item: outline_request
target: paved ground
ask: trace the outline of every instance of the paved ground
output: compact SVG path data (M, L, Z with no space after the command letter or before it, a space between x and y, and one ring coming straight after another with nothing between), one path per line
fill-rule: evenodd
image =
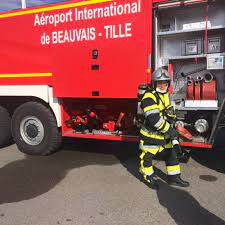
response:
M150 225L171 225L175 224L182 225L220 225L225 224L225 153L221 151L222 147L217 147L217 151L194 151L188 163L182 164L183 176L191 182L191 187L185 190L169 187L164 183L165 171L164 163L160 161L157 165L161 189L157 192L152 190L138 180L137 165L137 145L124 143L89 141L81 141L77 143L67 143L71 140L65 140L63 150L49 157L35 157L25 156L17 150L15 144L0 150L0 225Z

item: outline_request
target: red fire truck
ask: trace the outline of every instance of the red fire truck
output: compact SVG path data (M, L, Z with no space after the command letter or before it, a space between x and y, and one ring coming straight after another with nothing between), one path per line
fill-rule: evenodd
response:
M123 141L138 141L138 132L141 125L138 104L138 91L151 82L151 72L160 67L167 68L172 78L171 97L177 111L177 119L176 126L180 129L182 146L192 146L204 148L211 148L219 129L224 124L225 92L225 82L224 78L225 70L225 40L224 36L225 24L225 6L224 1L218 0L91 0L84 1L77 0L0 13L0 146L6 145L12 136L20 151L28 154L45 155L52 153L60 147L62 137L89 138Z

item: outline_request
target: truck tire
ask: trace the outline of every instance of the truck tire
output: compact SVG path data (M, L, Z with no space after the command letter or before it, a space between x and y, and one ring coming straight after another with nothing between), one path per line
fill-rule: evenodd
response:
M11 118L8 112L4 107L0 106L0 147L4 147L10 143L12 139L11 126Z
M14 113L12 119L12 133L14 140L17 145L18 149L22 152L31 155L48 155L57 151L61 144L62 138L61 133L57 125L56 119L50 109L42 104L37 102L27 102L17 108Z

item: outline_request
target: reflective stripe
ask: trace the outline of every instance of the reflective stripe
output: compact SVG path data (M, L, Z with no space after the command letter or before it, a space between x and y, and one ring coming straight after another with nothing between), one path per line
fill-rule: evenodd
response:
M176 175L180 174L180 171L172 171L167 173L169 175Z
M143 164L144 162L143 158L145 154L145 152L142 152L141 156L140 154L140 160L141 158L140 163L142 169L144 166Z
M142 99L143 100L147 98L150 98L154 100L154 102L157 102L156 97L154 96L155 95L149 92L147 92Z
M142 128L140 131L141 134L147 137L154 138L152 139L164 140L165 139L164 136L159 135L155 134L152 134L143 130Z
M139 147L141 148L145 148L148 149L146 148L153 149L159 149L160 147L161 146L153 145L145 145L141 143L140 143Z
M160 146L159 153L160 153L166 148L164 146Z
M8 13L0 15L0 18L4 18L18 16L31 14L38 13L48 12L50 11L63 9L67 9L80 6L90 5L100 3L106 2L110 2L112 0L89 0L91 1L86 1L76 2L68 4L58 5L52 6L41 8L39 8L31 10L26 10L15 12Z
M152 165L151 167L141 168L140 171L141 173L146 175L149 176L153 174L154 172Z
M176 165L174 166L167 166L167 171L168 175L173 175L180 174L180 165Z
M159 131L163 126L164 126L166 122L161 115L162 120L163 120L161 124L158 128Z
M168 131L170 127L170 125L167 121L165 127L161 132L165 132L164 133Z
M172 118L176 118L175 110L174 109L174 105L170 104L166 109L166 113L167 111L166 115Z
M144 127L142 127L142 130L146 132L150 132Z
M154 155L160 150L158 149L152 149L141 147L143 148L140 148L142 151L152 153L150 154Z
M167 109L173 108L171 109L174 110L174 105L173 104L169 104L171 105L167 106Z
M160 117L159 121L154 125L154 127L159 129L161 126L162 128L162 126L165 122L163 118L164 117Z
M172 149L173 147L171 140L170 142L165 145L164 146L165 149Z
M165 150L166 151L170 151L173 147L172 143L171 142L171 141L165 145L161 146L160 145L159 152L160 153Z
M177 116L173 114L168 114L166 115L172 118L176 118Z
M165 96L164 94L164 101L166 106L169 105L170 105L170 100L168 92Z
M155 105L148 106L143 109L144 113L145 113L150 110L159 109L159 106L157 104L153 104Z
M145 117L146 117L152 114L160 113L160 111L157 107L157 109L147 110L149 111L145 112Z
M171 114L167 113L166 115L172 118L176 118L176 115L175 114Z
M143 176L145 180L149 183L151 183L149 179L148 180L147 175L145 175Z
M140 166L141 166L139 170L139 172L145 175L149 176L153 174L154 173L153 166L148 167L144 167L144 159L143 159L146 153L147 152L142 152L142 154L140 156L141 161L140 162Z
M160 98L156 98L156 97L153 93L147 92L142 99L143 100L149 98L151 98L155 103L154 105L148 106L143 109L144 114L145 113L145 117L146 117L151 114L151 112L147 113L145 112L151 111L149 110L154 110L158 109L161 117L162 115L163 117L163 113L166 108L169 108L174 106L170 103L169 94L167 93L168 94L163 94L157 93L159 97ZM176 116L177 115L169 114L170 117L175 118ZM164 132L166 132L165 130Z
M162 94L158 93L159 98L159 102L158 105L160 109L161 115L162 117L162 112L166 109L164 108L168 108L166 107L170 105L169 93L168 95L168 93L166 94Z
M8 77L9 78L24 77L51 77L52 75L52 73L23 73L19 74L0 74L0 78L4 78Z
M155 155L159 150L160 146L150 145L152 146L146 145L144 145L140 143L139 147L142 151L151 153L151 154Z
M164 104L166 107L171 104L170 103L169 94L168 93L164 94L162 94L158 93L158 94L160 98L160 102L163 108L165 108L162 103L162 100Z

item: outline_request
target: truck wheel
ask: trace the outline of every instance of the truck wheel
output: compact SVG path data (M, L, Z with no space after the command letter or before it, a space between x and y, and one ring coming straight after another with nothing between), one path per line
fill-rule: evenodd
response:
M10 116L8 112L4 107L0 106L0 147L3 147L10 143L12 137L11 130L11 120Z
M60 147L62 138L61 133L57 125L56 119L50 109L40 103L36 102L27 102L17 108L13 115L12 120L12 134L15 141L19 150L24 153L31 155L48 155L56 151Z

